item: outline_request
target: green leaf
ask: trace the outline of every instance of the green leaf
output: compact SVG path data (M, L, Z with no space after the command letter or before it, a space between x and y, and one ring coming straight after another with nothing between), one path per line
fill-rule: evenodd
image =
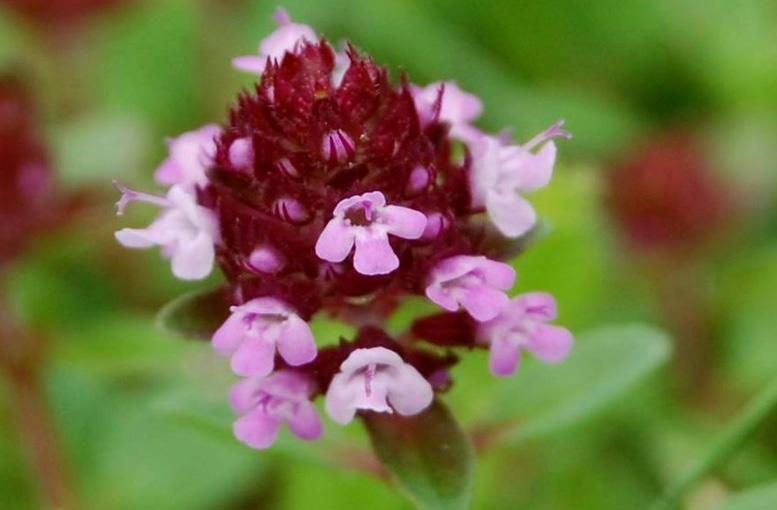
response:
M753 488L734 495L716 509L718 510L772 510L777 508L777 483L772 483Z
M663 332L652 327L637 325L615 325L601 328L579 336L570 357L560 365L554 366L538 363L528 363L519 370L515 377L504 381L497 388L498 393L493 401L490 415L505 420L512 420L520 423L507 437L512 440L524 440L552 433L591 417L602 411L667 361L671 349L669 340Z
M157 322L162 329L186 338L202 340L210 340L213 334L229 315L229 302L226 298L225 289L219 288L196 291L182 295L165 305L160 311L157 317Z
M368 413L364 419L374 449L380 459L393 476L399 486L418 507L425 510L440 509L451 510L468 507L471 497L474 467L474 456L470 442L446 406L436 400L427 410L417 416L405 417L392 414Z

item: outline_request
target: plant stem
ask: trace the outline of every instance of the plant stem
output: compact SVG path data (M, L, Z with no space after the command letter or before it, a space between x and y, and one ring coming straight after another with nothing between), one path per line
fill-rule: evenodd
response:
M725 461L748 439L761 423L777 410L777 378L759 392L713 445L702 459L684 476L674 484L670 486L660 498L651 506L649 510L671 510L677 507L684 494L709 472L718 467Z

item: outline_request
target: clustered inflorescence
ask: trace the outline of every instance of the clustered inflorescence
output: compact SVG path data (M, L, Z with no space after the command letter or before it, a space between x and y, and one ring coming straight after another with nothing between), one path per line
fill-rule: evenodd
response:
M552 138L569 136L558 123L523 145L513 144L505 135L486 135L472 125L483 109L480 100L448 81L419 87L403 79L398 86L390 82L387 71L351 46L339 53L307 26L291 22L284 11L277 12L278 29L261 42L258 55L234 59L234 67L262 76L254 91L241 93L225 126L210 125L171 140L169 158L156 170L155 179L169 190L161 197L121 187L120 213L131 200L158 205L162 214L146 229L122 229L115 235L122 244L133 249L160 246L179 279L205 278L217 263L229 283L230 315L211 340L216 351L230 358L231 369L243 379L231 391L230 402L240 417L233 428L237 437L254 449L271 446L282 423L301 439L318 439L323 426L311 399L324 394L326 413L337 423L348 424L359 410L417 415L451 384L447 371L457 360L452 348L490 348L491 371L503 377L514 373L524 349L547 362L561 361L571 349L572 335L565 329L548 323L556 318L555 300L545 292L508 297L516 271L503 260L514 256L516 239L530 231L537 219L534 210L521 195L548 184L557 152ZM417 320L409 331L394 339L381 326L398 305L413 295L426 297L445 311ZM354 340L318 347L308 322L320 312L358 327Z

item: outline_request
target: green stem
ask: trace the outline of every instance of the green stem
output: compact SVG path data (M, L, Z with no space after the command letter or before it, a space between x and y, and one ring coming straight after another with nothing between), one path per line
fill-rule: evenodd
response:
M774 380L757 394L700 461L684 476L674 484L669 487L661 497L651 506L649 510L671 510L677 507L684 494L709 472L721 465L726 460L748 439L761 423L777 410L777 380Z

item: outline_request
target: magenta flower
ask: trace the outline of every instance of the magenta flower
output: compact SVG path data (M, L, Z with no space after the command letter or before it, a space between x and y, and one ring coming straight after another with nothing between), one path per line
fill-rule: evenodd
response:
M433 83L424 87L415 86L411 88L417 111L422 125L428 125L434 122L444 122L450 126L450 136L468 142L477 140L482 134L478 129L471 125L481 114L483 109L482 101L476 96L461 90L454 81Z
M212 160L216 151L215 139L220 133L220 127L216 125L206 125L200 129L182 134L168 142L170 155L158 168L154 175L156 182L167 186L178 185L188 188L196 186L202 186L208 182L205 173L206 169L212 165Z
M513 286L515 279L515 270L507 264L491 260L483 256L457 256L443 260L434 267L429 276L429 282L426 288L426 295L430 300L449 311L455 311L462 307L474 318L479 321L486 321L492 319L507 306L509 299L505 292Z
M237 374L243 376L267 376L273 369L276 348L285 362L292 366L298 366L312 361L316 356L317 349L309 326L285 303L270 297L254 299L242 305L230 307L232 314L214 334L212 340L214 348L221 354L231 356L231 368Z
M305 440L314 440L319 438L324 430L319 416L310 399L314 392L314 384L309 378L299 372L290 370L280 370L267 377L253 377L237 383L230 392L230 402L233 408L241 417L235 422L233 429L235 436L242 442L255 449L266 449L274 443L281 425L285 423L298 438Z
M551 177L556 155L556 148L551 139L555 137L570 137L569 133L562 129L563 122L559 122L524 145L506 145L498 137L484 136L472 144L472 170L470 178L473 206L484 207L494 224L507 237L518 237L529 231L536 223L536 214L531 204L519 194L534 191L547 185ZM543 145L539 152L535 154L531 152L538 145Z
M401 415L408 416L418 414L431 404L433 397L433 391L431 385L411 364L405 363L397 353L384 347L354 350L340 366L340 371L332 380L326 395L326 409L331 418L340 424L347 424L352 420L357 410L367 410L377 412L396 412Z
M386 204L385 196L380 192L375 191L347 198L339 202L333 212L333 218L329 221L317 240L315 248L316 253L321 259L331 262L342 262L354 250L354 269L364 275L377 275L390 273L399 266L399 261L388 240L388 233L404 239L417 239L421 237L426 227L426 216L422 213L410 208Z
M520 359L521 350L526 350L547 363L557 363L566 358L573 344L573 336L566 328L547 324L557 318L556 300L547 293L534 292L520 295L512 300L495 319L480 324L478 330L478 339L490 347L490 367L493 374L499 376L510 376L517 370Z
M194 196L178 185L173 186L164 198L132 190L117 184L123 195L117 205L119 214L123 213L125 207L132 201L147 202L162 208L162 214L146 229L124 228L115 233L115 237L124 246L130 248L149 248L155 246L160 246L164 255L171 259L173 275L185 280L195 280L205 278L211 272L215 255L215 244L218 239L218 228L215 217L211 211L197 204Z
M234 67L239 70L257 74L263 74L268 59L277 60L281 59L285 53L293 51L301 41L307 41L314 44L319 41L312 28L303 24L293 23L287 12L279 7L275 14L275 19L279 26L273 33L261 41L258 55L237 57L232 62Z

